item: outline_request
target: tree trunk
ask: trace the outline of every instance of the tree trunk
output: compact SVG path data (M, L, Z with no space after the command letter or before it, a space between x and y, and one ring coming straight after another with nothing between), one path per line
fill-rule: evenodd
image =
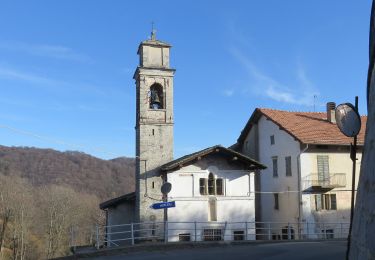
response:
M0 234L0 255L2 251L2 245L3 245L6 233L6 230L10 215L10 213L8 210L5 214L2 225L2 228Z

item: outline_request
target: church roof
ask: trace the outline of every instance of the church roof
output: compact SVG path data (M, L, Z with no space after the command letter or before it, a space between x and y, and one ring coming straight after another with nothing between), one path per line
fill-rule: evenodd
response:
M267 168L266 166L255 160L242 154L232 150L224 147L220 145L216 145L188 155L186 155L177 159L167 163L161 166L161 171L170 171L181 167L192 162L193 161L198 159L198 160L202 157L215 153L219 153L223 155L231 158L232 160L244 163L248 165L250 170L263 169Z
M297 112L260 108L256 108L237 140L239 144L243 143L251 129L253 125L257 123L261 116L265 116L269 120L276 124L280 129L285 131L301 143L306 144L333 145L348 145L353 141L352 138L347 137L341 133L339 129L335 123L332 123L327 120L327 114L322 112ZM361 130L358 135L358 145L363 145L364 143L365 132L366 128L367 116L361 116Z
M126 194L119 197L114 198L107 201L103 202L99 205L100 209L104 210L105 209L110 208L108 207L113 207L117 206L117 205L127 201L135 201L136 196L134 191L130 193Z

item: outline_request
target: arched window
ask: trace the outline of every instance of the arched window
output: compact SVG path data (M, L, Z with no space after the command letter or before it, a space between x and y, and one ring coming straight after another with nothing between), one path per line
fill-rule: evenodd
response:
M215 178L212 172L210 172L208 176L208 178L200 178L199 180L200 194L203 195L224 195L224 183L222 178Z
M150 87L149 96L149 104L151 109L163 109L164 107L164 102L163 87L159 84L155 83Z
M214 195L215 193L215 181L214 177L212 173L209 173L208 180L208 194L210 195Z

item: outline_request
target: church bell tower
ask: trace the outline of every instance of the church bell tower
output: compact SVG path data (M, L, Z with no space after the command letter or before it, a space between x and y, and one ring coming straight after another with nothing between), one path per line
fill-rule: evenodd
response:
M156 40L155 30L152 30L151 39L141 42L138 48L139 64L134 74L134 78L136 82L136 192L136 205L135 220L138 222L163 221L163 211L150 209L151 204L162 201L162 195L160 190L163 180L158 168L173 159L173 80L175 69L170 68L170 60L169 62L171 44Z

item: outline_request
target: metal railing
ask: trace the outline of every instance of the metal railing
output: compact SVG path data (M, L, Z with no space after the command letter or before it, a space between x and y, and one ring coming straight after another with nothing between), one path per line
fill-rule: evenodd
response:
M304 177L302 185L303 185L303 190L305 190L309 189L313 187L318 187L330 189L342 187L346 187L346 173L330 173L329 176L325 177L322 178L318 173L312 173L309 175Z
M106 226L96 226L96 248L130 245L143 242L165 242L163 243L190 241L194 242L205 241L231 241L268 240L294 240L346 238L349 230L349 223L326 223L308 222L296 223L274 222L177 222L168 221L166 222L148 222Z

